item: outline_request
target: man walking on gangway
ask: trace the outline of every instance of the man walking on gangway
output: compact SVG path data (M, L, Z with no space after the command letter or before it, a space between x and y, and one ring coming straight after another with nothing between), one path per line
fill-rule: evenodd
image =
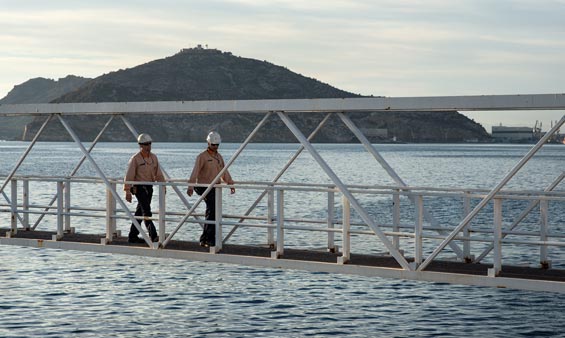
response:
M157 156L151 152L152 139L149 134L141 134L139 135L137 140L140 148L139 152L130 158L124 181L156 182L164 182L165 178L160 168ZM149 218L152 216L151 203L153 192L153 186L146 184L138 184L132 185L125 182L124 189L126 193L126 200L131 203L133 194L135 195L138 202L136 209L135 216L143 216L150 237L153 242L157 242L159 239L153 221ZM128 238L129 243L144 243L145 241L138 237L139 231L132 222Z
M213 131L208 134L207 138L208 148L199 154L196 161L190 177L188 181L189 185L187 192L188 196L192 196L195 189L197 194L201 195L208 189L205 187L194 187L190 184L200 183L198 184L211 184L214 179L225 166L224 159L218 151L218 148L221 142L221 136L216 132ZM200 245L206 247L215 246L215 224L205 224L200 239ZM206 211L205 213L207 221L215 221L215 188L212 188L204 198L206 205ZM230 185L234 184L233 180L227 169L221 178L221 180ZM232 194L236 192L233 186L230 189ZM220 182L213 182L214 184Z

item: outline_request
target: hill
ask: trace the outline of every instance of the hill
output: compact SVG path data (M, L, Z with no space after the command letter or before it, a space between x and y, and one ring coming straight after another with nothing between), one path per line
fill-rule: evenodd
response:
M37 103L47 103L65 94L78 88L91 79L70 75L56 80L43 78L42 77L31 79L21 84L15 86L5 97L0 100L0 104ZM20 139L26 124L32 121L32 117L0 117L0 139Z
M51 101L54 102L92 102L214 100L281 99L360 97L358 95L341 90L312 78L306 77L269 62L235 56L228 52L198 47L182 50L174 55L131 68L108 73L87 82L78 88ZM489 136L481 126L455 111L446 113L378 112L352 115L352 119L363 128L371 142L386 142L395 136L398 141L411 142L459 142L469 139L488 140ZM139 131L150 133L156 140L202 142L207 132L213 129L219 131L227 142L241 142L259 120L261 116L232 114L176 116L132 116L131 120ZM294 138L281 121L274 117L253 140L259 142L295 142ZM331 119L314 141L319 142L355 142L354 137L338 119ZM92 140L104 122L102 118L94 122L80 117L68 118L83 140ZM293 114L294 121L306 134L322 119L321 115ZM123 126L114 122L104 140L128 141L132 139ZM53 123L47 129L44 139L55 140L70 140L59 124ZM26 137L30 139L42 120L30 123Z
M34 103L45 103L56 99L82 86L92 79L71 75L67 76L56 81L52 79L40 78L42 77L31 79L14 87L4 98L0 100L0 104Z
M323 98L354 97L358 95L343 91L321 82L292 72L285 68L263 61L235 56L228 52L224 52L214 49L192 48L183 50L172 56L157 60L132 68L109 73L90 81L77 90L62 96L52 102L109 102L207 100L287 99L300 98Z

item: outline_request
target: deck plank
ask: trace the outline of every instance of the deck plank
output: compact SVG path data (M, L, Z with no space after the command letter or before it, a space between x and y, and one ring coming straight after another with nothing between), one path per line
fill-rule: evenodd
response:
M565 282L565 269L545 269L532 267L503 265L500 276L511 278L561 282ZM493 265L487 264L479 264L438 260L434 260L426 269L426 271L459 274L474 276L487 276L488 270ZM280 258L297 261L328 263L336 263L340 253L333 253L321 250L285 248L284 255ZM352 253L348 264L369 267L391 268L400 269L400 266L393 257L385 255L378 255L356 254ZM225 244L218 255L228 255L270 258L272 249L265 245L247 245ZM100 244L104 234L92 234L66 233L59 241L90 244ZM172 240L165 249L192 252L208 253L210 249L199 246L199 242ZM41 231L29 231L19 230L11 238L35 239L40 240L51 240L55 232ZM112 246L147 247L146 243L128 243L127 237L118 237L108 244ZM0 236L5 238L10 229L0 228ZM406 258L410 262L414 259Z

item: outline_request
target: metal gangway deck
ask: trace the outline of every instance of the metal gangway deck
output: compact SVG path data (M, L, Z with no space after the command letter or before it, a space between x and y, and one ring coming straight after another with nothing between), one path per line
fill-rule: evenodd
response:
M411 187L396 173L347 115L377 111L433 111L542 110L565 109L565 95L561 94L444 97L221 101L97 103L0 105L0 115L9 116L27 115L45 116L45 121L0 187L3 200L0 204L0 244L125 254L219 262L266 267L283 268L439 282L565 293L565 231L549 217L549 205L563 205L565 192L554 190L565 176L560 172L551 184L540 191L514 191L505 189L506 185L564 123L565 116L490 190L455 188ZM236 188L255 197L245 212L233 214L223 212L222 185L216 185L216 247L200 248L194 235L205 222L198 208L211 186L194 203L190 203L184 193L187 184L182 180L170 177L163 167L167 183L152 183L157 187L158 211L153 217L158 226L159 241L154 244L115 188L124 182L108 176L90 154L109 125L117 117L131 133L133 141L139 133L127 117L132 114L217 114L237 113L263 113L263 118L237 149L217 178L230 167L269 118L280 118L300 143L296 151L270 182L237 181ZM337 116L395 182L395 186L346 185L331 168L310 141L331 116ZM17 175L18 170L51 120L59 120L84 155L70 173L64 176ZM280 178L305 149L330 179L332 184L280 183ZM287 216L286 197L297 192L305 192L322 195L327 205L325 217L295 218ZM108 115L108 120L88 149L65 118L70 115ZM295 113L326 113L324 118L307 137L294 123L288 114ZM436 199L448 199L462 211L456 223L439 218L434 211ZM104 191L106 197L102 205L79 205L81 189L71 188L83 185ZM130 245L116 226L118 220L132 221L147 243ZM375 199L389 201L390 215L383 221L377 219L361 201ZM322 247L304 247L288 241L289 232L323 241ZM75 174L86 160L94 169L98 177L80 177ZM53 193L48 203L35 201L33 184L41 184L41 194ZM519 201L523 206L516 215L508 215L503 205ZM523 226L525 220L535 210L539 215L535 225ZM167 203L165 189L177 199L175 204ZM507 257L509 246L524 253ZM253 236L236 236L245 230Z

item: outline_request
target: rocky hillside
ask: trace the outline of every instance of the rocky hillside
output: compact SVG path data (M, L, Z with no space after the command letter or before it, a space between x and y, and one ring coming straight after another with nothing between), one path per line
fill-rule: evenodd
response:
M15 86L4 98L0 100L0 104L34 103L46 103L61 97L61 96L77 89L92 79L70 75L57 80L42 78L42 77L31 79L21 84Z
M357 95L343 91L321 82L292 72L285 68L263 61L235 56L228 52L224 52L214 49L193 48L183 50L172 56L154 61L132 68L103 75L89 82L78 90L64 95L52 102L89 102L152 101L201 100L236 100L259 99L315 98L353 97Z
M42 78L37 78L31 79L21 84L15 86L4 98L0 99L0 104L37 103L47 103L69 92L77 89L91 79L70 75L57 80ZM32 121L32 117L0 117L0 139L8 139L13 140L22 138L24 128L26 124Z
M177 54L132 68L109 73L89 81L80 87L57 98L51 102L97 102L203 100L224 100L358 97L358 95L340 90L315 79L309 78L268 62L235 56L230 53L212 49L192 48L182 50ZM409 113L377 112L351 115L352 119L362 128L372 142L386 142L395 137L400 142L459 142L471 139L482 141L488 140L489 136L481 126L455 111L446 113ZM262 117L257 115L211 114L207 115L133 116L129 118L139 131L150 133L156 140L202 142L209 130L218 130L227 142L242 141ZM255 138L255 142L295 142L294 138L279 119L274 116ZM332 118L314 141L321 142L355 142L354 137L338 118ZM84 140L92 140L102 126L104 119L74 117L68 119ZM309 133L321 119L321 115L293 114L294 121L305 133ZM130 141L132 136L118 120L114 123L103 140ZM59 123L51 123L42 139L49 140L70 140ZM40 125L41 119L28 125L27 139L31 138Z

